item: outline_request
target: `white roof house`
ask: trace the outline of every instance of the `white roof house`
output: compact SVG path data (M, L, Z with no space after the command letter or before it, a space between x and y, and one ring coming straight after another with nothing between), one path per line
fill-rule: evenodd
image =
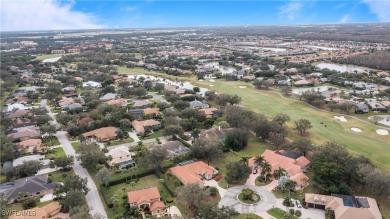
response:
M87 81L89 82L84 82L82 86L84 87L91 88L100 88L102 87L101 83L92 81Z
M6 105L8 106L4 108L4 111L7 112L12 112L18 110L23 110L30 109L23 104L19 103L13 103L15 104Z

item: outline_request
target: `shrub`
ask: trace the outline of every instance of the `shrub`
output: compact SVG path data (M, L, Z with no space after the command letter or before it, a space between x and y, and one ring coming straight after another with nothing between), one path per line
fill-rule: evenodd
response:
M113 203L110 203L106 206L108 206L108 208L113 208Z
M296 216L299 217L302 215L302 214L300 210L296 210L295 213Z
M22 206L24 210L29 209L35 207L36 207L37 204L35 199L29 199L25 200L22 204Z
M171 198L167 198L166 201L168 203L172 203L173 201L173 199Z
M123 195L122 198L123 199L127 199L127 195Z
M289 209L289 213L292 215L296 214L295 213L295 210L293 209Z

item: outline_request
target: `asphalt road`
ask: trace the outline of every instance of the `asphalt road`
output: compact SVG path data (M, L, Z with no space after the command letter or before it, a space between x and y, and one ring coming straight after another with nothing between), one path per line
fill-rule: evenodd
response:
M88 182L87 186L90 190L86 196L86 200L88 205L90 209L90 213L93 215L100 215L104 217L104 218L108 218L101 200L96 186L90 175L87 170L80 165L80 162L76 158L77 155L68 138L66 135L66 131L58 131L55 135L58 139L65 152L67 156L72 156L75 158L73 168L76 174L82 178L87 178ZM49 113L48 114L53 120L55 125L58 125L57 121L47 104L47 100L42 100L41 105L47 109Z

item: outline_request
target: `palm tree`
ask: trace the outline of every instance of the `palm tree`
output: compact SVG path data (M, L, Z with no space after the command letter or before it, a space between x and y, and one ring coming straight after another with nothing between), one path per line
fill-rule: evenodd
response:
M264 181L267 181L267 179L270 175L271 176L272 167L270 163L266 161L265 161L262 166L262 170L261 173L264 174Z
M247 156L243 156L242 158L241 156L240 162L245 163L247 165L248 165L249 157Z
M255 164L260 167L262 167L265 161L264 157L260 155L258 155L255 159Z
M284 171L286 170L280 167L278 169L274 171L273 176L277 179L278 179L283 175L284 175L286 171Z

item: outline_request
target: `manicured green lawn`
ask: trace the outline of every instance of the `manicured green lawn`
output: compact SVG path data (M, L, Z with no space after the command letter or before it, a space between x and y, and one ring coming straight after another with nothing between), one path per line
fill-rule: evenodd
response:
M255 112L263 113L271 117L281 112L288 114L292 120L287 124L290 128L288 138L293 139L300 137L296 130L293 130L294 125L293 121L304 118L309 119L314 127L309 130L309 138L316 144L320 144L330 140L345 145L352 153L366 156L374 163L386 171L390 172L390 136L381 136L376 134L376 127L364 123L352 118L347 118L348 121L343 123L333 118L334 115L329 112L324 112L314 109L299 101L290 99L284 99L278 94L259 90L252 88L251 84L242 82L234 82L218 80L213 83L206 81L201 82L192 80L199 86L206 87L210 84L214 84L213 89L219 93L236 94L242 98L242 104ZM358 127L364 132L356 133L351 130L352 127ZM247 88L240 89L239 86L247 86ZM324 126L326 123L327 127Z
M267 148L270 149L270 147L264 143L257 139L253 137L251 137L248 144L246 148L240 151L236 152L230 152L224 153L224 156L217 159L211 161L210 164L212 166L219 169L219 173L223 175L227 174L226 173L226 165L230 162L239 161L243 156L247 156L251 157L259 155L263 153ZM226 188L227 188L228 184L223 177L218 183L221 187ZM240 184L245 183L245 181L238 183Z
M277 219L283 219L285 214L287 213L287 212L279 208L273 208L271 209L266 212ZM298 218L296 217L294 216L294 218Z
M80 142L72 142L71 144L75 151L76 150L77 151L78 150L80 146Z
M52 58L59 57L63 56L60 54L46 54L42 55L36 56L36 60L42 60Z
M150 135L143 138L143 140L152 139L154 139L158 137L162 137L162 131L164 130L160 129L162 130L159 130L155 132Z
M51 203L52 202L54 201L52 200L48 200L50 201L41 202L37 203L37 207L41 207L46 206L46 205Z
M74 53L58 54L45 54L37 56L36 55L36 60L42 60L51 58L60 57L63 55L72 55L77 54L80 52L76 52Z
M233 218L236 219L263 219L263 218L255 214L251 213L247 214L241 214Z
M310 120L313 126L309 131L309 138L316 144L321 144L327 141L333 141L345 145L352 153L366 156L375 164L384 170L390 173L390 143L390 135L386 136L381 136L376 134L376 127L362 122L352 118L347 117L348 121L343 123L333 118L334 114L327 112L318 111L297 100L283 98L278 94L255 89L250 83L220 80L213 82L207 80L200 82L193 76L173 76L158 72L150 71L140 68L127 69L126 67L120 67L119 71L123 73L134 74L148 74L171 79L186 80L192 82L195 86L203 87L217 91L218 93L235 94L239 95L242 99L242 105L256 112L263 113L271 117L281 112L288 114L292 120L288 124L290 133L288 137L293 140L300 137L296 130L293 130L294 124L294 120L305 118ZM363 132L358 134L350 129L354 127L360 128ZM239 88L239 86L246 86L246 88ZM214 87L209 87L212 83ZM324 125L320 125L322 121Z
M120 204L118 209L116 211L112 208L106 208L107 213L109 218L115 218L115 215L121 215L124 211L124 204L127 200L127 198L123 200L123 196L127 196L127 192L134 190L146 188L151 187L158 187L158 189L163 200L165 200L168 198L172 198L168 191L165 188L160 182L159 184L158 177L153 174L140 178L139 181L134 184L132 183L126 184L128 183L117 184L119 185L111 186L107 191L104 187L102 190L108 194L105 196L110 198L116 195L118 196Z
M108 143L106 143L106 146L113 146L122 144L134 142L134 141L135 140L130 137L129 137L125 139L117 139L119 140L110 141L109 145Z
M56 148L49 150L47 154L46 153L46 158L49 159L53 159L64 156L66 155L63 149L64 148L58 147L60 148Z

